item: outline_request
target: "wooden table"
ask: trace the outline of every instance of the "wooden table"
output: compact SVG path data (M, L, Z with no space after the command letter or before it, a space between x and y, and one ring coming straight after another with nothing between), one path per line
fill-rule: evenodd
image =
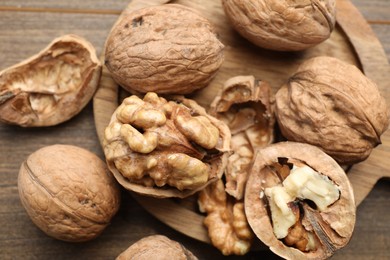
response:
M44 146L57 143L77 145L94 152L103 158L103 153L96 134L91 102L82 112L71 120L55 127L28 129L0 124L0 259L113 259L131 244L145 236L153 234L163 234L182 243L201 259L251 259L264 257L268 259L279 259L268 251L254 251L243 257L224 257L210 245L189 238L166 226L144 210L127 192L123 192L123 202L120 210L104 233L95 240L85 243L75 244L58 241L46 236L30 221L19 200L17 186L17 176L21 162L32 152ZM83 36L93 43L100 54L108 32L124 7L128 4L128 0L82 0L55 1L43 0L1 0L0 5L0 71L38 52L56 37L68 33L73 33ZM390 259L390 180L383 179L378 182L374 189L359 207L354 235L349 245L335 255L332 259ZM385 49L388 59L390 59L390 0L352 0L370 24Z

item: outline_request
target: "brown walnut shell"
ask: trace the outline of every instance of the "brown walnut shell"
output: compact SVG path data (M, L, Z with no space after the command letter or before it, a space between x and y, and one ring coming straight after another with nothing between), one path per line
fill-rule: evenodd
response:
M336 58L323 56L310 59L303 63L289 80L276 94L276 117L282 133L288 140L307 143L318 146L340 163L349 164L365 160L369 155L374 147L381 143L380 136L387 128L389 124L389 114L385 99L381 95L375 83L366 77L359 69Z
M134 259L141 260L152 260L150 259L168 260L174 259L181 260L194 260L199 259L195 256L181 244L168 238L168 237L161 235L152 235L141 239L132 245L118 256L115 260L130 260Z
M148 92L142 99L135 95L126 98L113 114L110 122L105 131L103 146L107 164L117 181L126 189L144 195L160 198L178 197L183 198L190 196L215 181L221 178L227 163L227 158L230 151L230 141L231 135L228 127L221 121L209 115L204 108L199 105L193 100L187 99L182 96L172 96L166 99L153 92ZM212 146L208 146L212 138L214 141Z
M32 221L46 234L57 239L72 242L83 242L97 237L109 224L111 219L118 210L120 202L120 192L117 184L103 161L93 153L79 147L68 145L52 145L40 149L31 154L21 166L18 178L18 188L21 201Z
M229 157L227 167L225 171L226 183L226 192L232 196L239 200L243 198L248 169L252 161L256 149L264 147L273 142L274 136L274 125L275 121L274 112L274 97L270 85L263 81L257 80L252 76L237 76L227 80L224 85L222 90L217 95L210 106L209 113L219 119L225 122L231 131L232 136L231 145L233 152Z
M337 250L343 247L349 242L354 228L356 216L356 210L353 191L349 181L343 169L329 156L316 147L308 144L289 142L280 142L259 150L255 157L246 187L245 200L245 212L249 223L252 229L259 239L269 247L273 252L282 257L288 259L325 259L329 257ZM282 160L291 160L295 165L295 161L310 167L322 175L328 177L332 182L336 184L339 190L339 199L325 209L321 211L312 208L307 201L303 200L299 202L303 217L301 221L306 231L314 232L316 243L316 249L307 252L299 250L297 248L288 246L274 235L272 223L269 213L269 209L268 202L262 194L265 188L281 185L282 178L271 167Z
M175 4L169 4L144 8L133 12L123 17L121 21L114 27L107 40L105 55L105 63L113 78L117 82L124 88L132 93L139 93L154 92L160 94L187 94L206 86L214 76L223 62L223 45L217 38L213 27L208 20L200 15L196 11L184 6Z
M35 127L56 125L70 119L80 112L87 104L91 99L97 88L99 82L101 70L101 65L94 48L87 40L75 35L65 35L53 40L47 47L37 54L22 62L0 72L0 121L25 127Z
M259 0L222 0L224 10L236 31L240 33L242 36L258 46L268 49L280 51L296 51L303 50L318 44L328 39L335 26L335 0L311 0L289 1Z

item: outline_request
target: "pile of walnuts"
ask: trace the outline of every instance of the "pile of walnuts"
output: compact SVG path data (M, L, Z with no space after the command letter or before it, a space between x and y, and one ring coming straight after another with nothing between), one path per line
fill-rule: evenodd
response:
M357 68L336 58L321 56L304 61L284 85L274 94L268 83L250 76L238 75L227 80L208 108L203 108L193 100L182 96L207 86L224 63L224 47L211 23L199 13L183 5L170 4L144 8L123 16L110 33L105 46L105 64L114 80L133 95L124 99L115 111L105 131L103 145L107 166L90 152L72 146L52 146L36 151L22 165L19 176L19 191L21 200L33 222L49 235L65 241L86 241L100 234L118 210L119 194L118 183L125 188L143 195L161 198L185 198L194 194L198 195L199 210L205 214L205 222L212 242L224 255L248 253L256 236L282 258L326 259L348 243L354 229L356 210L352 188L341 166L363 161L380 142L380 137L389 125L388 108L376 85ZM25 127L50 126L66 121L78 113L91 98L97 87L101 66L90 44L77 36L69 35L55 40L39 54L0 73L0 121ZM276 1L222 0L223 8L233 27L239 34L260 47L280 51L302 51L328 39L335 25L335 1ZM146 255L154 256L163 250L184 259L197 259L178 243L161 236L156 236L132 246L117 258L124 259ZM50 162L44 160L49 153L55 155ZM276 125L283 137L275 138Z

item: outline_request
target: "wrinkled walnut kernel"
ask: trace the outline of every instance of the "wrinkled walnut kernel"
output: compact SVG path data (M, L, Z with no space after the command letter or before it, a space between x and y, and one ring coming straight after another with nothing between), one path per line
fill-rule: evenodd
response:
M186 197L201 189L221 177L227 158L230 140L230 131L224 123L209 115L198 105L193 101L178 96L174 97L174 101L169 101L150 92L141 99L134 95L125 99L113 115L110 123L105 131L104 150L109 167L117 179L124 187L142 194L160 197Z
M83 38L73 35L65 35L54 40L42 51L30 58L22 62L0 72L0 120L6 123L15 124L26 127L52 126L63 122L71 118L77 114L82 110L92 97L97 87L100 76L101 66L96 54L93 46Z
M237 201L228 195L225 191L224 185L222 180L218 180L217 182L211 184L201 191L200 190L198 201L200 211L207 213L204 222L205 226L207 227L212 244L217 248L225 255L244 255L249 251L252 243L253 234L249 226L245 215L243 202Z

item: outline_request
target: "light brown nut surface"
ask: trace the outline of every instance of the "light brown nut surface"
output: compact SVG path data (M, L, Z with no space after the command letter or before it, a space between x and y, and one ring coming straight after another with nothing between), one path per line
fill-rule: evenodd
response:
M329 257L337 250L343 247L349 242L354 228L356 216L356 208L352 188L344 171L333 159L313 145L291 142L281 142L269 146L257 152L247 183L245 195L245 212L249 223L256 236L275 253L286 259L325 259Z
M194 260L199 259L195 256L181 244L168 238L168 237L161 235L152 235L141 239L132 245L118 256L115 260L150 260L154 259L165 260Z
M198 203L201 212L207 213L204 223L208 230L209 236L213 245L221 251L225 255L244 255L250 250L254 236L247 221L244 210L244 204L242 201L238 201L234 198L229 196L225 191L223 180L218 180L199 192Z
M114 27L107 40L105 55L105 63L115 81L132 93L138 93L155 92L161 94L186 94L206 86L216 73L223 61L223 45L217 38L212 25L196 11L184 6L175 4L168 4L141 9L124 16L120 22Z
M75 35L64 35L64 36L54 39L47 47L37 54L22 62L0 72L0 121L11 124L15 124L26 127L52 126L68 120L80 112L88 103L97 89L101 71L101 66L96 54L94 47L84 39Z
M229 157L227 167L225 171L226 183L226 191L238 200L242 199L243 197L248 170L254 154L255 149L264 147L272 142L274 138L274 125L275 121L274 112L274 98L271 88L268 83L257 80L252 76L236 76L226 81L222 90L216 97L212 103L209 112L217 118L225 122L228 126L232 134L232 139L231 144L233 152Z
M258 46L268 49L282 51L294 51L303 50L320 43L329 37L334 28L335 22L335 0L284 0L280 1L270 0L222 0L224 9L233 26L242 36Z
M21 166L18 179L18 188L21 201L32 221L43 231L48 235L61 240L73 242L80 242L92 239L98 236L108 224L119 208L120 200L119 187L110 173L103 161L94 154L81 148L68 145L53 145L42 148L31 154Z
M388 108L375 83L369 79L356 67L335 58L323 56L310 59L303 63L289 80L276 94L276 117L282 133L288 140L307 143L318 146L340 163L349 164L365 160L370 154L372 149L381 143L380 137L387 128L389 123L389 115Z
M142 99L134 95L126 98L114 113L105 131L104 150L108 166L120 184L127 189L145 195L160 197L186 197L205 187L211 182L215 181L221 177L227 162L227 158L230 147L231 134L227 126L221 121L207 114L205 110L194 101L180 96L175 96L168 100L159 96L155 93L149 92Z

